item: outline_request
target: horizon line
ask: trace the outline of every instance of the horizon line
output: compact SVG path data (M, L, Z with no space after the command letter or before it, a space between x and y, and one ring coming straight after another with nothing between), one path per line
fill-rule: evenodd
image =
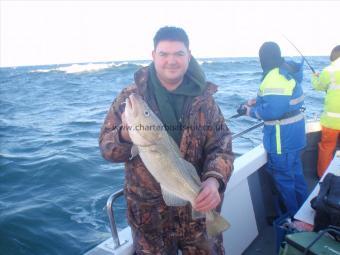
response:
M135 62L148 61L152 61L152 59L125 59L120 60L101 60L89 61L73 62L55 63L35 64L37 65L32 64L12 65L1 65L1 60L0 63L0 68L11 68L30 67L53 66L60 65L64 65L83 64L87 64L91 63L92 64L96 64L114 62ZM228 57L194 57L198 60L220 59L227 59L246 58L258 58L258 56L240 56L238 57L234 56L230 56ZM304 57L328 57L330 56L324 55L304 55ZM282 56L285 57L301 57L303 56L296 54L298 55Z

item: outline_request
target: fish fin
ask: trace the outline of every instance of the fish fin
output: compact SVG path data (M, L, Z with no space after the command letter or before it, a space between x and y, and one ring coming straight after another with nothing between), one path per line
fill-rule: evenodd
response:
M180 160L183 165L185 166L186 172L190 174L190 175L194 181L196 185L201 186L201 182L200 177L199 177L195 168L191 163L181 158Z
M173 194L169 192L161 186L161 187L163 198L167 206L184 206L189 202L185 200L184 200Z
M206 217L205 216L205 214L200 212L193 209L192 210L192 219L197 219Z
M172 137L169 135L168 138L170 143L170 147L174 150L176 154L181 155L181 153L179 147Z
M184 166L183 170L184 168L188 174L189 173L196 185L201 186L201 181L194 166L189 162L185 160L181 157L181 153L179 148L177 144L170 135L169 137L170 146L174 151L174 152L180 156L179 160Z
M139 153L138 147L136 145L132 145L131 150L131 154L129 159L131 160L132 159L138 155Z
M216 212L217 211L211 211L206 214L206 220L207 232L209 237L213 237L226 230L230 227L230 223Z

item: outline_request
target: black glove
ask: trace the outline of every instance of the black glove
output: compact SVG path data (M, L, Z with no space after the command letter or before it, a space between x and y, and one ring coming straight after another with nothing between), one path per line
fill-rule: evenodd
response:
M245 104L241 104L237 110L237 113L240 115L245 115L247 111L247 108L243 105Z

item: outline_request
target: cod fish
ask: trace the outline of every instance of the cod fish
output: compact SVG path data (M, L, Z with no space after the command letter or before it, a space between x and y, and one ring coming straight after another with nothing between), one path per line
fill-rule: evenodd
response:
M193 207L196 198L200 191L201 185L201 181L193 165L182 158L178 147L172 138L166 131L162 123L138 94L132 94L126 99L125 112L125 119L129 127L128 131L131 139L134 144L131 151L131 157L139 155L148 170L161 186L163 199L168 206L185 206L189 201ZM206 216L207 232L209 236L215 236L230 227L229 223L215 211L208 211L205 215L192 209L192 216L194 219Z

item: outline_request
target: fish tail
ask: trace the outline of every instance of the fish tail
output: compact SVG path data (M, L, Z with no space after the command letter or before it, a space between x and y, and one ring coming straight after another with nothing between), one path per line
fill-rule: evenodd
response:
M206 214L206 223L208 236L211 237L215 236L222 232L226 230L230 227L230 223L216 212L217 211L212 211Z

